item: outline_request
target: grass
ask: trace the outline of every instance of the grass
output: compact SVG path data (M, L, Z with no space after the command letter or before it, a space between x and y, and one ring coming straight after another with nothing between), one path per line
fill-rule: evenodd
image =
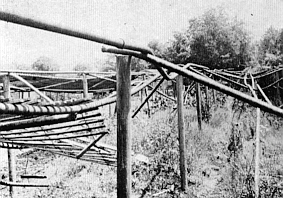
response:
M254 167L254 145L255 109L223 95L221 100L210 107L209 122L203 122L203 131L198 131L196 112L195 108L189 107L185 109L185 120L188 174L188 191L185 195L180 189L180 179L177 122L177 117L171 105L161 110L156 110L154 114L149 118L145 111L141 111L132 121L131 125L133 142L132 149L135 153L147 156L150 163L148 164L134 160L132 168L132 189L134 197L182 197L253 197L254 185L253 179ZM48 181L28 181L32 182L48 182L52 186L48 188L16 188L17 196L38 198L51 197L79 197L93 198L98 197L116 197L116 168L67 158L40 151L36 151L28 155L29 162L26 169L26 156L20 156L18 160L19 174L24 171L48 176ZM282 119L262 112L261 133L261 143L262 147L261 162L261 184L260 189L262 197L282 197L283 175L283 152L281 144L283 139ZM114 114L105 121L111 132L104 140L106 144L116 145L116 118ZM0 195L7 194L7 189L2 189ZM108 118L108 109L104 108L103 112ZM111 110L114 111L114 105Z

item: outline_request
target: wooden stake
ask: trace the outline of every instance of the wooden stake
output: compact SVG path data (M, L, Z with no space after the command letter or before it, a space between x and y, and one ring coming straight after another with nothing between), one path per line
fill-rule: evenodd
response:
M187 176L186 169L187 171L186 156L186 145L185 141L184 122L184 116L183 111L184 107L183 102L183 77L179 75L177 78L177 101L178 117L178 121L179 141L179 145L180 159L180 163L181 183L181 189L184 191L188 190L187 189Z
M196 95L197 109L198 125L200 132L202 129L202 117L201 112L202 114L201 109L201 94L200 85L197 81L196 84Z
M9 176L9 180L10 182L14 182L16 179L16 170L15 155L14 151L10 149L8 149L8 164ZM10 79L9 75L3 77L3 85L4 97L9 99L11 98L10 83ZM13 186L10 186L9 189L9 193L11 198L13 198L14 191Z
M131 143L130 120L131 120L130 113L130 100L131 76L130 67L131 57L128 58L128 64L125 56L117 56L117 198L131 198L131 184L132 186L131 179Z

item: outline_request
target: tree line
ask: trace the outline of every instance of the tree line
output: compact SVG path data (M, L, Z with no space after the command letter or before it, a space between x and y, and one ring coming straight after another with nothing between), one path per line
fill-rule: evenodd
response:
M235 70L242 70L247 67L270 66L277 66L283 63L283 29L280 30L270 27L259 41L253 41L250 34L245 28L244 22L228 16L223 9L218 8L209 10L202 15L188 21L188 25L185 30L174 33L172 40L166 43L161 43L157 41L152 41L147 45L151 48L155 55L176 64L194 63L206 66L212 69L224 69L231 68ZM42 56L32 64L31 69L47 71L58 70L59 66L48 57ZM132 71L139 71L148 68L155 68L142 60L133 58L132 61ZM115 71L115 55L108 55L108 57L101 67L103 71ZM87 64L78 64L71 70L80 71L92 70L93 65Z

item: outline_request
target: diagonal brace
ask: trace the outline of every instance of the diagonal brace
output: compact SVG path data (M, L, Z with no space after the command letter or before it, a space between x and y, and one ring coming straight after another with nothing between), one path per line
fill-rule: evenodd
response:
M76 157L78 159L82 157L87 151L101 139L106 133L102 134L101 133L101 137L100 135L99 137L88 144Z

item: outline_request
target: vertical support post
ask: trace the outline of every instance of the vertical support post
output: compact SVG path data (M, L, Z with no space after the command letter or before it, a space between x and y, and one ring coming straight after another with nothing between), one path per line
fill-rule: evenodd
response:
M213 89L213 101L214 105L216 101L216 91L217 90Z
M87 79L85 73L83 73L83 80L82 78L83 84L83 94L84 98L88 98L89 97L88 90L88 84Z
M256 127L256 138L255 142L256 146L255 155L255 198L257 198L259 197L259 193L260 177L259 178L260 174L260 108L257 108L256 110L257 114Z
M143 90L142 90L138 93L140 93L140 99L142 103L143 100Z
M15 155L14 151L12 149L8 149L8 163L9 177L9 181L12 182L16 181L16 170ZM11 98L10 83L10 79L9 75L3 77L3 85L4 97L9 99ZM9 189L9 193L11 198L13 197L14 191L13 186L10 186Z
M111 117L111 112L112 112L111 108L111 104L109 104L109 117Z
M184 122L184 116L183 111L184 107L183 100L183 78L180 74L177 78L177 101L178 117L178 121L179 141L179 145L180 159L180 163L181 183L181 188L184 192L185 191L187 190L187 174L186 169L187 171L186 156L186 145L185 141Z
M147 101L148 115L149 119L150 117L150 105L148 99ZM143 88L145 89L145 93L146 99L148 96L148 91L147 93L148 87Z
M201 109L201 94L200 85L197 81L196 84L196 95L197 109L198 125L200 132L202 129L202 117L201 112L202 114Z
M117 56L117 198L130 198L131 196L131 143L130 120L131 120L130 113L130 98L131 78L130 67L131 57L128 58L128 64L125 56Z
M279 72L276 72L275 74L276 78L276 82L277 81L279 82L276 84L276 95L277 101L276 101L278 106L280 106L282 102L282 100L280 90L280 81L278 81L280 79L279 74Z
M206 101L205 108L206 108L205 111L206 113L205 114L207 122L209 122L209 108L210 106L209 101L210 103L209 98L209 93L208 86L205 86Z

